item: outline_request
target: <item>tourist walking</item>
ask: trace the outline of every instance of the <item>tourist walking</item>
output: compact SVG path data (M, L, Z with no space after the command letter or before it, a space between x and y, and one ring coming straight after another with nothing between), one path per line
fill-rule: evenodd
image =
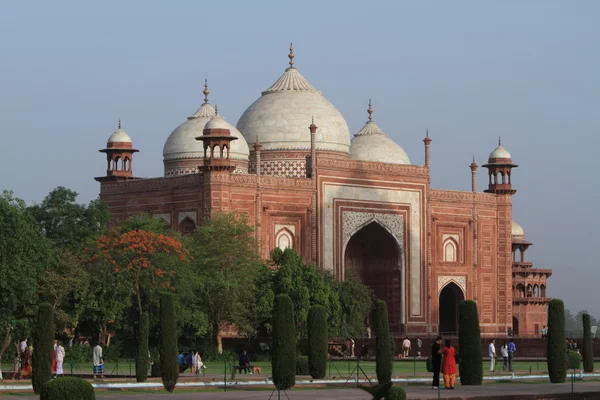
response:
M445 346L438 352L443 355L442 370L444 380L444 384L446 389L454 389L455 380L456 378L457 368L455 356L456 354L455 349L451 345L451 340L447 339L445 342Z
M434 342L432 346L431 358L432 366L433 377L432 388L435 389L439 389L439 377L441 368L442 358L440 352L443 341L443 338L439 335Z
M494 372L495 362L496 356L495 341L493 338L492 340L488 347L488 353L490 360L490 372Z
M503 345L501 347L501 355L503 359L503 365L502 369L505 370L508 368L508 345L506 341L505 341Z
M99 375L101 379L104 378L104 370L103 353L102 348L99 341L93 349L93 378L95 379Z
M508 345L508 365L509 371L513 372L513 368L512 361L513 363L514 354L516 350L516 347L514 343L514 339L511 339L509 344Z
M411 343L408 337L407 336L403 342L403 358L407 358L409 355L409 354L411 347Z
M542 338L546 338L547 336L547 327L544 325L542 328L541 332L542 334Z
M55 353L56 363L56 367L55 376L61 376L61 378L64 374L63 369L63 365L65 354L65 350L60 340L58 340L56 346Z

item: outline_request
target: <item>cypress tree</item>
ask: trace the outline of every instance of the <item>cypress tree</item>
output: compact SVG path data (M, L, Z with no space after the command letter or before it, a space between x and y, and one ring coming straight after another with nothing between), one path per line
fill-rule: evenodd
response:
M174 299L172 294L167 293L161 294L160 301L160 362L162 382L165 388L168 392L172 392L176 386L179 374L178 355L178 349L175 312Z
M308 359L310 375L316 379L321 379L325 377L327 368L328 338L328 317L326 308L319 305L315 305L310 308L307 321L309 352Z
M460 361L459 365L460 381L462 385L481 385L483 380L483 362L481 348L480 326L479 325L477 304L473 301L469 300L465 300L460 303L459 310L459 339Z
M552 383L565 383L567 372L566 343L565 320L564 304L562 300L554 299L550 301L548 308L548 326L547 349L547 360L549 376Z
M593 353L593 349L591 333L591 325L590 314L584 313L582 317L583 321L583 368L586 373L590 373L594 372Z
M291 298L286 294L281 294L275 297L273 312L272 334L273 338L272 368L273 382L278 390L286 390L295 386L296 360L296 330L293 305Z
M136 378L137 382L146 382L148 375L148 356L149 326L149 317L147 313L143 313L140 318L138 329L138 343L136 359Z
M39 394L44 384L52 379L52 364L54 349L53 345L54 337L54 322L53 307L47 303L43 303L39 306L36 320L32 344L34 347L32 358L32 384L35 393Z
M393 357L392 339L390 334L387 307L386 303L381 300L377 300L375 307L376 358L376 373L379 384L391 382Z

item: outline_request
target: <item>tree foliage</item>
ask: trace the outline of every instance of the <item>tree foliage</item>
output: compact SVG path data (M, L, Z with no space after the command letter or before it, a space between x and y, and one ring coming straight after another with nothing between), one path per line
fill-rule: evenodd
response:
M34 348L32 358L32 384L35 393L40 393L43 385L52 379L52 364L54 348L53 349L54 335L54 321L52 304L42 303L39 307L37 317L35 323L35 328L33 340Z
M393 358L393 344L389 328L389 323L387 307L386 303L382 300L377 300L375 304L375 323L376 345L376 373L379 384L391 382Z
M169 293L163 293L160 298L160 361L162 382L165 388L168 392L173 392L177 383L179 375L178 362L177 333L177 323L175 313L175 304L173 295Z
M148 375L148 360L149 350L148 346L149 336L149 318L148 313L144 312L141 317L138 326L137 348L136 361L136 378L137 382L146 382Z
M84 379L75 377L63 377L63 378L50 381L43 385L41 394L40 395L40 400L68 400L72 399L83 400L96 400L94 389L91 383L90 383Z
M287 294L281 294L276 296L273 311L273 342L272 365L273 382L278 390L286 390L295 386L296 362L296 327L292 300Z
M593 347L591 331L591 319L589 314L582 314L583 332L583 365L585 373L590 373L594 372L593 351Z
M459 344L460 356L459 371L462 385L481 385L483 380L483 362L481 348L481 343L480 330L477 305L474 301L468 300L463 300L459 306Z
M566 379L567 370L565 322L565 314L564 303L558 299L554 299L550 301L548 308L548 324L547 351L547 360L549 377L552 383L564 383Z
M329 337L328 332L327 315L327 311L325 307L319 305L315 305L310 308L308 316L308 341L309 349L308 360L310 375L316 379L321 379L325 377L327 370L328 341Z

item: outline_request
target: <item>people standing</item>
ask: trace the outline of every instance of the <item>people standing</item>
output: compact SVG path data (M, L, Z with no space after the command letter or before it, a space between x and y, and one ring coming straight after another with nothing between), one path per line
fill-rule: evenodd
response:
M351 337L350 339L351 348L351 352L350 356L352 357L355 357L355 342Z
M185 361L186 367L189 367L192 374L195 372L195 368L194 357L192 351L191 351L186 354Z
M52 374L56 375L56 354L57 344L57 340L54 340L53 353L52 369L51 370Z
M454 389L455 379L456 379L457 367L455 357L456 351L451 345L451 340L447 339L445 345L439 352L444 357L443 360L442 371L444 379L444 384L446 389Z
M420 337L417 337L417 358L421 358L421 351L423 342L422 341Z
M503 359L503 365L502 369L505 370L508 368L508 345L506 341L505 341L503 345L501 347L501 355Z
M406 337L404 341L402 346L403 348L403 358L407 358L409 355L409 354L411 347L411 343L408 337Z
M544 325L542 328L541 332L542 334L542 338L546 338L547 336L547 327Z
M495 362L496 356L495 341L493 338L492 340L488 347L488 353L490 360L490 372L494 372Z
M509 371L513 372L513 368L512 364L514 356L515 350L516 352L516 347L514 343L514 339L511 339L509 344L508 345L508 365Z
M64 374L63 369L63 365L65 354L65 350L60 340L58 341L57 342L55 351L56 367L55 376L61 376L61 378Z
M439 377L441 368L442 358L441 354L439 353L443 342L443 338L439 335L432 345L432 350L431 357L433 377L432 388L435 389L439 389Z
M367 338L371 339L372 335L372 333L371 329L369 325L367 325L366 328L367 334Z
M102 348L99 341L93 349L93 378L95 379L99 375L101 379L104 378L104 370L103 353Z
M246 350L243 350L242 354L240 354L239 361L239 366L244 369L244 373L247 373L252 374L252 367Z

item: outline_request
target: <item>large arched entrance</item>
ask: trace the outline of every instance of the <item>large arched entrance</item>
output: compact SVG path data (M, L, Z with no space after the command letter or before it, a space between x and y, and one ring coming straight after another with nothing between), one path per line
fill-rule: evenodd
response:
M390 332L397 333L402 333L401 316L401 294L402 296L400 273L401 258L398 245L394 237L384 228L376 222L372 222L364 227L352 236L346 247L344 261L346 277L356 276L362 282L370 287L378 298L386 302L388 309Z
M439 296L439 331L440 335L454 335L458 333L459 303L464 300L464 295L461 289L453 282L451 282L444 287Z

